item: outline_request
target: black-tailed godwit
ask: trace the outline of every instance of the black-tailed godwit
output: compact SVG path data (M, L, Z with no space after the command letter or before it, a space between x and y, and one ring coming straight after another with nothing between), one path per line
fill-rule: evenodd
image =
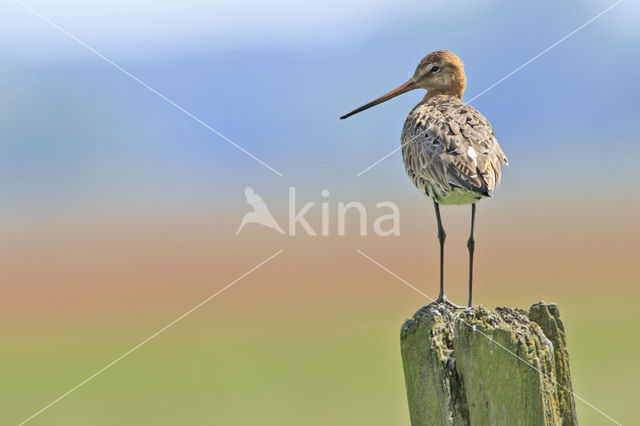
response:
M445 304L455 308L461 308L447 300L444 291L444 245L446 236L441 219L439 205L460 205L471 204L471 230L467 245L469 253L469 283L468 306L472 305L473 259L475 244L475 224L476 202L485 197L491 197L500 180L502 163L507 164L507 159L496 139L492 127L482 114L462 101L466 80L462 61L452 52L440 50L431 53L421 60L414 73L413 77L401 86L339 118L343 119L414 89L428 90L422 101L411 110L406 118L401 136L402 154L405 168L416 187L434 202L440 247L440 293L434 304Z

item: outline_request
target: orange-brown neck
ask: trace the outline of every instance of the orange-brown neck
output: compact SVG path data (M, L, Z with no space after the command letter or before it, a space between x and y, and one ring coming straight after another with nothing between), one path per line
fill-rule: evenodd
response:
M446 84L435 84L430 87L427 87L427 93L424 98L425 100L435 96L453 96L462 99L466 84L466 77L461 66L451 74L449 79L447 79Z
M431 89L433 90L428 90L423 99L423 101L425 101L433 97L440 96L453 96L462 99L464 89L453 91L449 89Z

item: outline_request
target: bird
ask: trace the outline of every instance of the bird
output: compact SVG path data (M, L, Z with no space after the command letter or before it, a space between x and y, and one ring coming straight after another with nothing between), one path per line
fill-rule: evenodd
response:
M440 286L438 298L427 306L443 304L459 310L465 308L454 304L446 298L444 290L444 245L446 237L440 213L440 205L471 205L471 216L470 233L467 243L469 256L468 295L468 307L472 307L473 264L475 245L475 226L476 204L480 199L492 197L501 178L502 164L508 165L508 161L497 140L493 129L488 120L477 110L464 102L462 98L466 85L466 78L463 64L459 57L447 50L438 50L428 54L419 63L413 75L406 83L370 102L340 117L344 119L407 92L417 89L425 89L426 93L422 100L409 112L405 120L401 136L402 156L405 170L415 186L434 204L440 250Z
M241 220L241 223L235 235L238 235L245 225L249 223L256 223L274 229L283 235L284 232L270 212L264 201L250 186L246 186L244 191L245 197L248 204L253 207L253 211L245 214Z

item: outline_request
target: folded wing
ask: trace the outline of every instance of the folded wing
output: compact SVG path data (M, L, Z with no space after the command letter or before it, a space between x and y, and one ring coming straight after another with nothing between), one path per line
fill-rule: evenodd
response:
M478 111L455 98L447 97L435 97L413 109L407 119L403 133L403 154L407 168L422 178L436 183L447 191L451 191L452 187L458 187L483 196L491 196L500 179L502 163L507 163L506 157L502 151L488 122Z

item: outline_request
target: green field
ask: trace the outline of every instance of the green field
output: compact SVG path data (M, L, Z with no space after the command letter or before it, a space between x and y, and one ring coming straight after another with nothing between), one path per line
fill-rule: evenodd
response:
M408 420L398 343L398 330L402 320L363 318L341 325L336 322L326 325L319 321L272 321L253 318L220 328L220 321L196 314L151 341L29 422L34 425L204 425L408 425ZM63 333L44 335L5 333L0 344L0 402L1 424L17 424L154 332L153 320L143 327L87 327L83 330L66 327ZM640 411L633 405L640 376L637 368L630 369L640 345L626 333L604 324L632 322L633 313L610 308L598 308L596 317L591 310L563 311L567 327L575 392L624 424L640 424ZM583 425L613 424L582 402L576 401L580 420Z

